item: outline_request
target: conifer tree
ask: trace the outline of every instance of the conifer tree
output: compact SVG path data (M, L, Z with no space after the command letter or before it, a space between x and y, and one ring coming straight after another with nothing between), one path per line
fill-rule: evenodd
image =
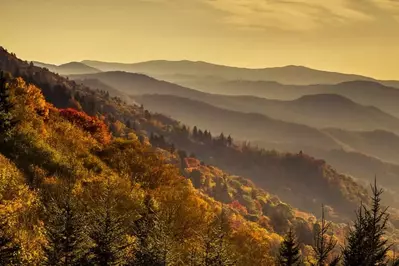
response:
M138 245L138 250L136 251L134 261L129 265L140 266L163 266L167 264L162 258L161 250L157 248L159 245L160 231L159 221L154 205L152 198L148 194L144 201L146 208L145 213L142 213L140 218L134 222L134 232L137 239Z
M15 126L15 122L14 118L11 113L11 111L13 107L13 105L10 100L9 81L10 78L3 72L0 72L0 134L8 133L10 129L14 126Z
M127 229L125 223L125 217L117 212L115 208L117 203L113 195L113 191L109 184L108 184L103 195L97 200L98 204L98 208L94 208L89 227L89 236L94 245L90 250L90 260L92 264L104 266L119 265L124 265L128 262L124 252L130 245L125 241L124 237L127 233Z
M44 247L45 258L44 265L54 266L61 265L83 265L87 247L87 239L84 231L85 227L83 221L82 214L77 212L77 203L69 190L66 195L61 195L61 199L52 198L46 207L46 219L45 226L47 239L48 243Z
M278 262L279 265L284 266L290 266L299 265L301 258L300 251L295 234L292 229L290 226L290 228L281 244L279 251Z
M351 266L364 265L366 261L367 257L366 251L367 239L367 221L365 217L363 211L364 207L362 203L358 210L356 213L356 219L347 237L347 244L343 251L343 266Z
M6 222L5 224L3 217L0 223L0 265L21 265L20 257L19 256L20 248L6 232L5 227L6 229Z
M230 230L230 226L228 222L228 218L225 209L222 204L222 207L220 213L214 217L214 218L208 229L207 233L204 238L204 258L203 265L208 266L224 266L235 265L234 261L231 257L231 255L228 249L226 238Z
M372 202L370 210L365 211L366 217L368 224L368 234L367 239L368 247L367 251L369 255L367 257L366 261L367 265L380 265L386 261L387 257L387 253L390 247L387 244L387 240L383 238L387 227L387 223L389 216L387 212L387 208L382 208L381 203L381 197L383 190L377 187L377 183L375 178L374 185L371 186L372 194L371 198Z
M372 196L371 197L371 206L368 208L362 204L357 214L356 220L347 238L347 245L343 251L344 259L344 266L361 265L371 266L378 265L387 265L387 253L390 247L387 243L387 240L383 238L384 234L385 234L388 217L387 208L382 208L381 203L381 197L383 190L379 189L375 180L374 185L371 185Z
M314 241L313 250L315 254L316 261L315 266L323 266L327 265L329 256L330 256L331 252L336 246L337 242L332 236L328 237L328 234L331 228L331 223L326 221L325 219L324 206L322 206L322 215L320 223L314 225ZM336 264L336 258L333 264Z

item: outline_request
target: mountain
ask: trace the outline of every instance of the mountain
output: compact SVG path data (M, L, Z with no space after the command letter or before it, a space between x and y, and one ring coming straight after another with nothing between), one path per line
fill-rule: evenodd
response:
M38 62L33 61L34 65L38 66L39 67L44 67L48 69L53 72L57 73L61 75L83 74L90 73L97 73L102 71L84 64L79 62L72 62L64 64L59 65L55 65Z
M300 66L290 66L270 68L253 69L233 67L213 64L205 62L183 61L153 61L131 64L108 63L104 62L86 60L81 62L90 66L106 71L114 71L118 70L131 72L142 73L156 77L164 75L172 75L176 74L200 76L200 77L215 76L230 80L234 80L239 79L256 81L257 80L263 80L280 82L286 84L314 84L323 83L330 84L360 79L363 80L372 80L371 78L355 75L345 74L316 70Z
M156 94L173 95L200 101L225 109L247 113L259 113L275 119L302 124L317 128L334 127L350 130L370 130L383 129L395 132L399 132L399 119L387 114L376 108L367 106L360 105L342 96L331 94L327 94L307 95L295 100L289 101L270 100L251 96L243 96L221 95L206 93L194 90L171 83L154 79L145 75L118 71L120 72L105 72L93 74L77 75L72 75L71 78L80 80L91 79L96 79L113 88L118 88L131 95Z
M240 139L252 141L262 141L270 143L272 149L274 144L276 149L281 143L288 146L300 143L303 147L310 146L315 147L336 148L340 146L338 144L318 130L302 125L275 120L263 115L252 113L242 113L223 109L198 101L193 100L186 98L169 95L143 95L134 97L136 101L142 104L151 111L157 112L168 115L190 126L197 126L208 129L218 134L223 133L231 134Z
M338 141L353 150L379 158L384 161L399 164L399 136L393 133L385 131L379 130L371 131L367 132L361 131L347 131L340 129L324 129L323 132L325 132Z
M243 80L229 81L218 81L216 82L203 80L203 81L186 82L177 83L199 90L218 94L235 95L248 95L271 99L286 100L294 100L306 95L321 94L337 94L347 98L359 104L370 106L374 106L385 112L394 116L399 117L399 106L397 103L399 100L399 91L397 88L386 86L376 82L370 81L363 81L359 80L330 85L329 84L307 85L303 86L293 85L286 85L274 82L262 81L247 81Z

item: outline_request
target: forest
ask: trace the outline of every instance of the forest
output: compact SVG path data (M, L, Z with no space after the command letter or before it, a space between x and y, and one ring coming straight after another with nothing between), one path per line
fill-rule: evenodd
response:
M382 201L383 191L378 185L379 179L373 180L369 190L360 186L349 177L339 173L325 162L300 152L296 154L265 150L249 143L235 141L234 136L221 134L213 136L210 130L187 126L166 116L148 111L143 106L130 104L106 91L96 90L24 61L2 49L0 53L0 207L0 265L244 265L399 265L395 253L396 231L394 225L399 219ZM281 195L281 187L291 188Z

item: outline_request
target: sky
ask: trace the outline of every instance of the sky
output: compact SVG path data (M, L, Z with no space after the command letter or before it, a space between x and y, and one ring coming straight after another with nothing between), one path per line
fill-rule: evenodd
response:
M2 28L0 44L23 59L59 64L72 61L95 60L130 63L151 60L187 60L204 61L226 65L255 68L291 65L301 65L319 69L360 74L382 79L399 79L399 0L0 0L0 24Z

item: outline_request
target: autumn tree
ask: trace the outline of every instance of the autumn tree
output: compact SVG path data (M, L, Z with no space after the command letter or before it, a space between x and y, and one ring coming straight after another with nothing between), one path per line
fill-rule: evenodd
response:
M314 238L314 242L313 249L315 256L316 262L311 265L319 266L323 266L328 265L328 261L331 254L332 250L336 247L337 241L333 239L333 236L329 236L329 232L331 229L331 223L325 220L324 205L322 207L322 214L320 223L316 223L313 230ZM332 264L336 263L338 259L334 258Z
M301 258L300 249L297 242L297 239L293 230L290 226L289 230L285 236L283 242L282 242L279 250L278 261L279 265L284 266L290 266L299 265Z

